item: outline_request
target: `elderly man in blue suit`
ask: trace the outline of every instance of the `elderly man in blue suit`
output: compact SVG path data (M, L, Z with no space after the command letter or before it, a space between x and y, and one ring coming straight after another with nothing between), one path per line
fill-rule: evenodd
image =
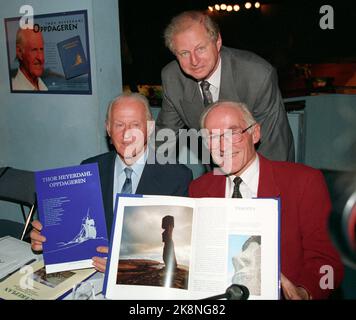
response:
M165 195L188 196L188 186L192 179L192 172L186 166L179 164L160 164L154 161L154 151L148 147L149 138L154 127L154 123L147 99L138 93L123 94L114 99L109 105L107 112L106 125L107 134L110 138L115 150L85 160L81 163L98 163L107 227L110 233L113 219L113 207L116 193L133 193L151 195ZM38 220L32 223L34 229L31 232L31 246L34 251L41 251L45 237L40 234L42 226ZM106 263L105 258L93 257L93 265L100 271L105 271ZM97 247L99 253L108 253L108 247Z

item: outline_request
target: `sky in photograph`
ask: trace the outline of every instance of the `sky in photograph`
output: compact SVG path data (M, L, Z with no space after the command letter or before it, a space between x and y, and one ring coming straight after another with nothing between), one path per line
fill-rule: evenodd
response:
M173 239L175 252L178 264L183 264L189 267L190 254L192 217L193 209L181 206L135 206L135 207L125 207L122 236L120 252L120 259L146 259L155 260L163 263L162 257L164 244L162 241L162 234L165 230L161 228L162 224L162 218L168 214L174 217Z

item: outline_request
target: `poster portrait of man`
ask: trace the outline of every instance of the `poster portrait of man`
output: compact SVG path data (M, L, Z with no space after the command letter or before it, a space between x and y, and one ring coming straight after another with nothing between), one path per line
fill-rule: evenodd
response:
M5 25L7 45L10 91L14 93L57 93L80 94L91 94L91 80L87 12L83 10L62 13L35 15L32 23L27 25L21 24L21 17L5 18Z

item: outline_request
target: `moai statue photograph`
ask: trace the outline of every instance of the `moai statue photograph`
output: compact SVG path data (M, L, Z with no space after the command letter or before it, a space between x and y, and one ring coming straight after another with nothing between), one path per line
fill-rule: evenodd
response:
M173 232L174 224L174 217L169 215L168 215L162 218L162 229L164 229L164 232L162 234L162 242L164 243L163 252L163 260L165 265L165 269L171 271L172 271L177 267L177 263L174 248L174 244L172 236Z

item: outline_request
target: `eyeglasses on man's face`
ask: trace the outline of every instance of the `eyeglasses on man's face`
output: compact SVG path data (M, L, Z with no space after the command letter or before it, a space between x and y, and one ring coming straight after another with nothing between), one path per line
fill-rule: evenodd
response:
M256 124L256 123L251 124L251 125L244 129L238 129L240 128L232 129L227 129L223 130L223 133L215 134L211 134L209 137L210 146L214 148L215 147L219 147L221 139L223 139L225 144L226 143L231 143L233 144L241 142L243 140L243 136L245 132L246 132ZM219 131L221 130L216 130Z

